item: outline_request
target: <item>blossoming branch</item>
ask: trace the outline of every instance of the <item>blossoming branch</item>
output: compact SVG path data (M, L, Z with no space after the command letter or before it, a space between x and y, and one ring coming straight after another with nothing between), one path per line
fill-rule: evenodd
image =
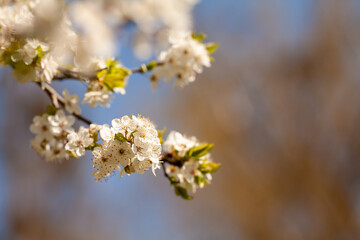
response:
M0 1L0 64L11 68L13 77L20 83L34 82L49 96L51 103L41 115L34 117L30 130L36 136L31 142L32 148L48 162L81 157L88 151L92 152L93 174L95 181L100 181L119 172L120 177L137 173L142 174L151 169L154 175L157 169L162 168L165 176L174 188L176 194L186 199L191 199L196 190L211 182L212 174L221 166L213 161L210 154L213 145L204 143L175 131L171 131L164 142L163 137L165 131L158 131L150 120L141 116L121 116L112 120L111 125L98 125L82 116L79 103L86 104L93 108L99 105L109 107L115 94L126 94L126 88L133 74L142 74L148 76L154 90L161 80L174 83L176 87L183 88L196 80L196 75L202 73L204 67L210 67L213 60L211 55L217 48L217 43L205 43L205 34L192 34L190 13L197 0L184 1L172 0L165 1L157 0L132 1L128 0L114 1L75 1L68 3L58 0ZM120 60L112 57L114 53L115 29L125 29L130 24L134 24L136 28L134 52L141 58L145 58L153 54L152 48L158 48L163 42L167 42L167 50L162 50L157 59L143 64L139 68L131 69L123 65ZM52 86L53 81L61 81L71 79L82 82L87 90L82 98L65 88L60 95ZM73 126L76 120L86 125L76 130ZM155 36L163 36L155 45L151 45ZM169 18L171 12L175 18Z

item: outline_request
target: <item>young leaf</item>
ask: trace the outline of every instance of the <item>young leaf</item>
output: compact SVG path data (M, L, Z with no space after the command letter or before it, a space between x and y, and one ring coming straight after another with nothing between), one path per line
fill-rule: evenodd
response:
M211 174L215 172L220 168L221 164L219 164L212 162L206 162L208 163L201 164L198 169L200 172L204 174L211 173Z
M170 184L175 184L179 182L174 178L176 177L171 177L169 178Z
M218 49L219 45L218 43L207 43L206 46L206 48L209 54L212 54L213 53Z
M56 107L52 105L48 105L45 111L46 114L51 115L55 115L57 111L57 108Z
M175 187L174 185L175 193L177 196L181 196L184 199L189 200L193 199L193 197L189 195L188 194L186 189L175 185Z
M191 158L192 157L197 159L205 155L210 152L214 145L212 144L202 144L204 145L197 146L190 149L186 152L185 157L187 159Z
M89 150L93 151L95 147L101 146L101 145L97 143L98 139L98 132L93 132L93 134L92 132L90 136L93 140L93 143L85 149Z
M151 71L159 64L155 61L152 61L146 65L147 71Z
M201 43L201 41L202 43L205 38L206 40L207 35L203 33L198 33L200 34L193 33L192 36L193 39L196 40Z
M70 157L73 158L80 158L73 153L74 152L68 151L67 151Z
M124 142L128 141L122 133L119 133L115 134L115 139L120 140L118 141Z
M160 143L163 144L163 137L167 130L165 126L162 130L157 130L158 134L158 138L160 139Z
M121 67L119 67L119 64L114 60L108 59L107 64L108 68L104 69L97 73L97 77L109 91L114 91L114 88L124 88L125 86L125 78L132 73L131 72L131 71L125 68Z
M195 183L201 188L203 188L207 182L205 178L204 179L203 175L198 175L200 176L195 176L194 179Z

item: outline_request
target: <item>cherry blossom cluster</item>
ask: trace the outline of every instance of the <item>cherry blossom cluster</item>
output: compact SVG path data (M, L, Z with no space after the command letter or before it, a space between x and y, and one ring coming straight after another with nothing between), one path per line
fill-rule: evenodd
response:
M158 131L149 119L139 116L125 116L112 120L111 125L97 125L82 116L79 104L87 104L91 107L109 107L114 94L125 94L131 75L136 73L148 76L154 88L162 78L168 82L175 80L175 86L182 88L195 80L197 74L202 73L204 67L210 67L212 60L212 54L217 48L217 43L204 43L205 35L192 33L192 21L191 12L198 0L110 0L98 1L28 0L0 1L0 65L11 67L13 77L20 83L30 82L35 83L49 96L51 103L43 114L34 117L30 130L35 136L31 143L32 148L48 162L81 157L88 151L92 152L93 175L96 182L105 179L119 171L120 177L137 173L142 174L150 168L155 176L155 169L163 168L165 175L174 187L176 194L186 199L193 198L187 193L194 193L198 187L202 188L211 181L211 174L218 169L219 165L211 161L210 152L212 145L199 143L195 137L189 138L177 132L171 132L164 144L162 139L164 132ZM118 58L113 57L116 50L119 29L126 30L129 25L135 26L134 41L134 51L141 58L153 57L153 53L161 51L160 55L154 60L132 69L124 66ZM61 95L53 87L53 81L61 81L65 79L71 79L82 82L85 87L83 99L63 88ZM76 120L86 124L75 130L74 125Z
M210 153L209 153L213 146L212 144L202 144L194 137L188 137L176 131L171 131L163 145L165 155L168 160L165 166L165 171L172 185L174 186L176 194L181 196L186 199L190 199L193 197L188 194L190 193L195 193L198 188L202 188L211 182L212 178L211 174L218 170L221 165L212 161Z
M206 46L202 41L204 36L191 35L190 33L179 33L174 36L170 36L170 43L172 44L170 49L161 53L158 60L163 64L154 69L151 81L152 80L154 84L161 78L169 82L176 78L177 79L175 86L183 87L194 81L196 77L196 73L202 73L204 67L211 67L211 57L210 55L213 48L216 48L216 44L211 43Z
M7 65L14 69L13 76L20 82L37 81L43 83L50 83L57 72L58 67L60 62L66 53L65 48L70 46L71 41L67 41L59 45L53 45L58 42L54 40L57 36L54 34L51 36L45 36L40 32L37 31L41 24L39 20L48 15L45 1L17 1L16 3L5 5L0 8L0 64ZM65 15L61 15L60 23L58 23L62 36L74 37L75 33L70 29L71 25ZM48 30L44 28L44 32ZM60 51L63 54L59 55Z
M40 156L44 157L46 161L52 161L56 160L69 159L69 155L65 148L68 142L67 138L69 133L73 131L72 125L73 125L76 119L72 116L67 116L62 110L58 110L54 115L50 115L46 113L40 116L35 116L32 124L30 127L30 131L36 135L31 144L32 148L36 150Z
M95 148L94 150L93 167L97 169L93 172L96 182L108 176L113 172L121 169L120 176L133 173L143 173L151 168L155 175L155 169L160 168L161 148L160 140L156 129L149 119L139 116L123 116L122 118L112 120L112 127L105 125L99 127L100 131L100 136L103 141L103 145Z

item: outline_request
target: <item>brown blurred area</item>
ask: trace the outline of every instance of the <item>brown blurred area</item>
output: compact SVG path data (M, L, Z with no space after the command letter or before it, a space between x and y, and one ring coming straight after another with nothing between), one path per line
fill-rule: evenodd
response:
M276 32L276 21L260 12L257 19L263 39L249 46L245 53L239 55L235 48L243 43L241 37L225 36L213 68L202 75L198 83L186 90L186 97L180 96L173 113L194 131L204 139L211 139L215 144L215 160L222 162L222 168L215 176L212 188L205 190L208 198L213 198L210 208L218 206L222 209L218 214L219 220L231 215L231 222L238 225L245 239L285 239L360 239L360 131L358 127L360 120L360 99L359 52L360 42L359 27L360 19L359 8L354 1L314 1L314 19L307 34L296 46L283 44L279 38L281 33ZM187 119L180 117L190 115Z
M182 237L177 234L175 239L239 239L272 240L360 239L360 131L357 127L360 122L360 9L356 1L317 0L314 5L314 18L306 34L294 45L286 44L280 40L281 34L277 32L276 24L287 20L276 14L276 6L261 7L255 15L259 33L259 38L240 53L238 49L244 39L231 33L221 32L221 47L215 56L216 62L199 77L196 82L182 91L171 90L172 101L165 101L163 106L168 119L189 135L194 134L200 139L215 143L213 160L222 163L222 167L214 176L213 183L196 194L196 199L187 203L176 198L166 199L172 201L164 211L172 210L175 215L162 220L164 229L167 221L173 222L187 234ZM8 234L6 239L134 239L131 235L117 235L113 228L108 226L107 217L97 218L104 212L87 200L80 189L85 189L89 179L81 176L89 174L77 163L70 161L60 164L46 164L28 149L20 150L19 145L26 145L31 136L27 129L33 115L41 112L47 104L46 95L34 102L27 101L36 91L19 90L5 85L9 92L6 96L9 110L21 107L21 111L11 112L4 117L3 133L10 138L3 145L7 165L8 186L7 207ZM154 186L153 182L140 182L151 189L162 188L159 198L171 194L171 188L166 184ZM66 198L49 204L48 199L54 199L62 191L70 191ZM116 220L123 229L127 229L127 221L120 217ZM55 210L61 212L56 220L48 213ZM171 238L171 229L168 235L157 235L158 239ZM215 30L208 35L217 36ZM156 238L149 233L149 239Z

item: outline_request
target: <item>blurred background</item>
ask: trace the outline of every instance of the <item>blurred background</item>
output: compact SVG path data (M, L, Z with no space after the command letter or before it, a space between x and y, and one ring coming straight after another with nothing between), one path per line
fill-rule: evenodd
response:
M50 100L36 86L29 83L21 85L10 79L10 69L1 69L0 108L1 139L0 148L0 239L24 239L28 240L51 239L194 239L295 240L330 239L349 240L360 239L360 131L357 127L360 123L360 0L275 0L261 1L239 0L205 0L196 6L194 14L195 30L207 33L209 41L215 41L221 44L212 67L199 76L195 82L182 90L174 89L170 84L162 83L153 93L147 76L136 76L130 79L126 96L116 96L110 109L97 108L93 110L84 105L84 115L101 125L126 114L141 114L151 119L160 128L165 127L196 136L201 140L214 143L213 158L222 164L211 185L197 192L194 200L186 201L176 196L168 182L159 171L157 178L148 173L119 179L115 176L102 183L95 183L92 176L91 155L59 164L47 163L38 157L30 147L31 134L29 129L33 116L43 112ZM123 44L120 56L126 66L137 66L141 63L133 56L130 45ZM56 84L57 90L67 86L73 92L84 93L83 85L74 81Z

